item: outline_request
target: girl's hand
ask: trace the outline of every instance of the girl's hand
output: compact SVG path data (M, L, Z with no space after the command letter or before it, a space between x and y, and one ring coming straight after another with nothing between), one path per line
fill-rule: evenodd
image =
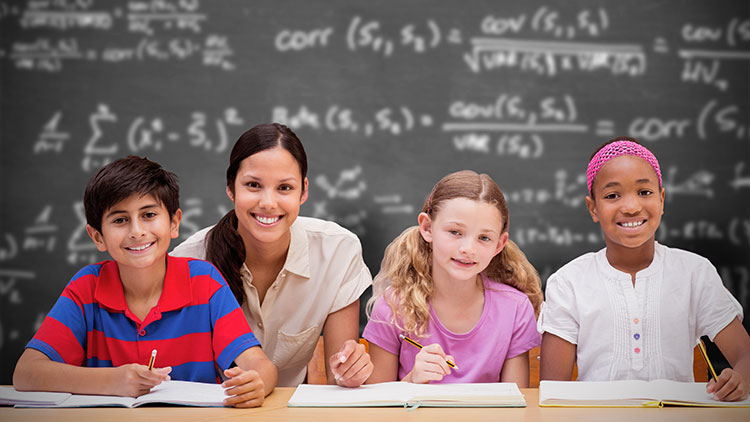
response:
M713 393L715 398L721 401L738 401L746 399L748 396L748 385L747 383L738 372L730 368L726 368L721 373L716 380L712 379L708 382L706 389L707 393Z
M351 339L344 342L339 352L333 354L329 359L329 366L333 374L338 385L348 387L357 387L364 383L370 376L374 368L369 355L365 350L365 346Z
M438 381L442 380L444 376L451 373L451 369L445 360L453 360L452 356L446 355L439 344L431 344L422 348L415 358L414 367L403 380L414 383L428 383L432 381Z
M222 383L222 387L226 389L225 394L232 396L224 400L224 405L240 408L257 407L262 405L266 394L264 384L258 372L254 370L250 370L246 371L237 366L224 371L225 375L228 379Z
M121 396L136 397L148 393L150 389L160 384L161 382L170 380L169 374L171 371L171 367L157 368L153 368L150 372L147 366L133 363L120 366L113 372L113 387L111 391L114 395Z

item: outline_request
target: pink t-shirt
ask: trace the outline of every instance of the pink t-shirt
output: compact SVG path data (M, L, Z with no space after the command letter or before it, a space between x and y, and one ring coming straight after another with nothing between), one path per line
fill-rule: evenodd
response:
M427 337L413 339L425 346L435 343L439 343L447 355L452 355L459 370L454 370L439 382L444 383L468 383L499 382L501 370L505 360L519 355L541 344L540 337L536 329L536 321L532 305L525 294L511 286L491 281L482 274L485 291L484 309L478 322L469 332L462 334L452 333L442 325L431 306L431 318L427 327ZM392 322L392 311L382 297L376 300L370 320L364 330L363 335L365 339L389 352L399 356L399 380L404 378L412 369L419 349L407 342L401 340L398 335L402 333Z

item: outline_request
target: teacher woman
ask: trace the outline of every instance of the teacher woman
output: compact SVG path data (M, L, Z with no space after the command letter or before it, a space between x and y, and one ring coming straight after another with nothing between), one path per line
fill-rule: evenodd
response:
M351 387L358 387L370 376L373 366L364 346L358 343L359 331L359 297L372 282L372 277L362 258L361 245L357 236L333 222L299 216L300 206L308 199L307 157L300 140L288 127L280 124L262 124L252 128L240 136L233 147L226 173L226 192L235 207L214 226L202 229L177 246L171 254L209 260L220 270L241 306L250 325L265 352L277 367L279 372L278 386L296 386L305 380L306 370L321 332L324 338L328 383Z

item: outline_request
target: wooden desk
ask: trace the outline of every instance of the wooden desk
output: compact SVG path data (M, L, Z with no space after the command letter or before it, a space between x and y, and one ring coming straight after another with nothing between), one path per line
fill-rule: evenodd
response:
M163 407L145 407L133 409L114 408L60 409L26 409L0 408L0 421L7 422L40 420L82 422L90 420L123 421L176 421L180 422L207 421L297 421L353 422L370 421L384 422L397 421L451 422L468 421L553 421L557 422L574 421L638 422L661 421L687 422L692 421L750 421L750 409L706 408L693 408L675 407L659 409L647 408L539 408L538 403L538 389L521 389L527 401L527 408L422 408L411 410L400 408L287 408L286 404L294 388L277 388L266 400L264 406L254 409Z

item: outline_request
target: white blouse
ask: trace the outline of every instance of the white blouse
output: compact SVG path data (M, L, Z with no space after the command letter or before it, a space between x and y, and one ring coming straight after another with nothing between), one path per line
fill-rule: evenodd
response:
M691 252L667 247L656 242L654 260L649 267L637 273L634 287L630 275L612 267L606 257L606 248L594 253L588 253L570 262L549 277L546 287L546 299L538 323L539 333L549 332L577 346L578 379L585 381L636 379L646 380L665 379L688 382L693 382L693 350L700 336L707 335L711 340L736 317L742 319L743 311L739 303L723 285L715 267L705 258Z
M257 290L252 283L253 277L245 264L240 268L246 300L242 308L253 332L260 342L264 352L272 360L279 370L278 387L296 386L304 381L307 365L310 361L327 316L353 303L372 283L371 273L363 261L361 244L357 236L333 222L299 216L291 226L291 240L285 264L275 280L269 288L261 306ZM172 251L171 255L205 259L205 238L211 227L207 227L195 233Z

